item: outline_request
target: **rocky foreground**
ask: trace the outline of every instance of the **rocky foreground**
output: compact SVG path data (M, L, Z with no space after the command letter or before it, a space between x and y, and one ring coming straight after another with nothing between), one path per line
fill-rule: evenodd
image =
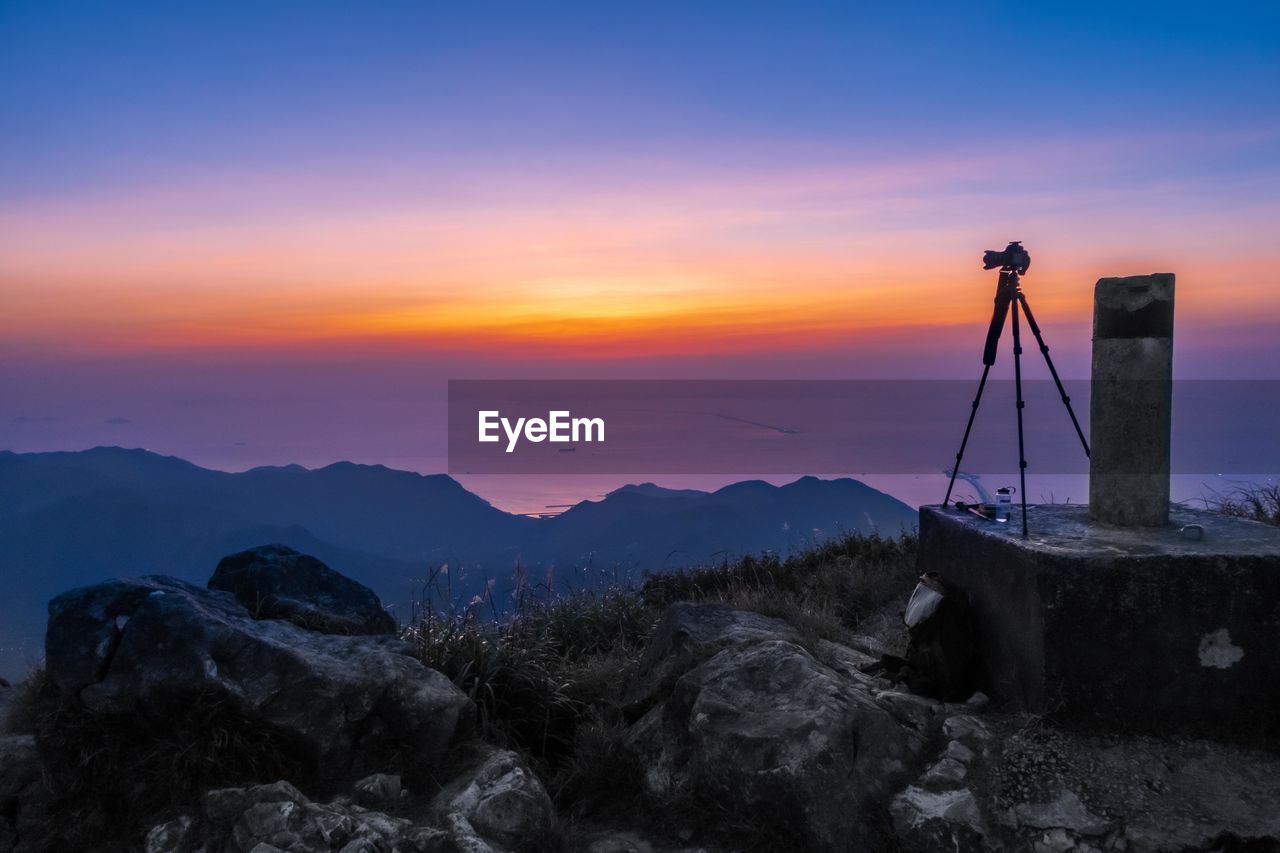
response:
M964 705L920 698L859 669L873 659L849 645L810 638L788 622L714 603L677 603L664 611L637 664L617 673L616 748L593 778L615 780L618 796L557 806L533 762L478 737L471 697L411 655L366 589L309 558L270 546L227 559L205 589L165 577L119 580L71 591L51 602L45 680L34 732L0 736L0 852L80 849L257 853L316 851L426 853L574 850L609 853L692 850L1151 851L1280 849L1280 757L1268 752L1206 741L1063 731L1045 721L991 712L980 694ZM92 841L83 840L88 818L154 795L157 780L145 774L188 751L227 755L226 742L243 743L248 760L215 767L226 779L174 800L129 837L105 818ZM157 750L153 733L173 730L175 719L198 721ZM122 730L148 743L146 755L130 755L133 736L113 739ZM174 769L176 790L191 779ZM110 797L105 810L85 799Z

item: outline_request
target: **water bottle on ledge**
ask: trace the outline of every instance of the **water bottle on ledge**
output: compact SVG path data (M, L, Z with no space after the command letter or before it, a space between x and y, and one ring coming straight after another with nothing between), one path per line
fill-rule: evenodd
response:
M996 522L1008 522L1010 518L1012 505L1012 495L1015 490L1014 487L1002 487L997 489Z

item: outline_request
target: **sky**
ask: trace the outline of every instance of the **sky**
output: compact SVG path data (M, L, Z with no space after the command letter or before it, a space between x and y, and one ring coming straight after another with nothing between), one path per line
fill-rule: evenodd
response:
M22 451L139 442L220 466L376 457L386 423L435 443L445 379L478 377L921 378L976 376L994 281L980 266L981 250L1022 239L1034 258L1025 288L1065 376L1087 377L1092 284L1100 276L1172 271L1178 275L1176 376L1274 378L1280 349L1280 100L1280 7L1266 3L861 4L851 3L82 3L0 0L0 447ZM404 440L387 464L429 466Z

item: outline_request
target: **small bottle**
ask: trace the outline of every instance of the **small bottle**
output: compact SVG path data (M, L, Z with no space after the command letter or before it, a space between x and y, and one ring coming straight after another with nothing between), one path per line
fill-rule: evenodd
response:
M1008 522L1011 514L1013 487L1002 487L997 489L996 522Z

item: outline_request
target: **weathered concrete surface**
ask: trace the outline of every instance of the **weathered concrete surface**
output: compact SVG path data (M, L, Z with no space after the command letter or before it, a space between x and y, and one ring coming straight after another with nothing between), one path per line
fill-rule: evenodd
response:
M1170 442L1174 297L1174 274L1099 279L1095 287L1090 416L1091 453L1089 510L1097 521L1122 525L1157 526L1167 524L1169 507Z
M936 506L920 508L920 569L937 571L969 593L979 624L986 690L1008 707L1071 717L1121 720L1129 729L1177 721L1208 729L1280 736L1280 660L1275 643L1280 634L1280 528L1206 512L1174 508L1170 527L1120 529L1092 521L1083 506L1038 506L1029 508L1030 537L1024 539L1014 525L1000 525ZM1201 524L1205 534L1199 542L1182 537L1179 526Z

